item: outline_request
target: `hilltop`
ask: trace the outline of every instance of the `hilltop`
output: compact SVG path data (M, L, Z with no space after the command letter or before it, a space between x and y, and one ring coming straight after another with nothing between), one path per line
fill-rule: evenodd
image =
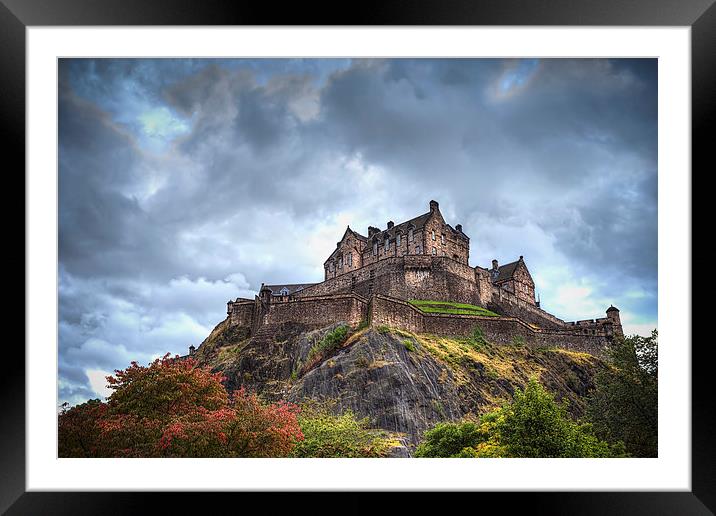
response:
M359 417L368 417L373 427L403 434L408 450L421 440L424 431L441 421L457 420L467 415L480 415L510 401L516 388L523 388L533 375L558 399L568 401L569 413L579 418L585 410L585 395L592 388L595 374L603 365L601 359L588 353L540 345L516 338L509 344L489 342L478 328L470 337L451 337L414 333L387 326L350 325L342 321L318 328L292 322L263 326L252 335L250 327L233 325L228 318L217 325L194 353L200 365L224 374L229 391L243 386L270 401L284 400L302 404L311 400L330 401L336 413L350 408Z

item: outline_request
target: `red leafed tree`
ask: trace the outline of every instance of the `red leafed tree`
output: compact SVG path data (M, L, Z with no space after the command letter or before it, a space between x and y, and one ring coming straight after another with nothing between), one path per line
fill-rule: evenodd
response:
M85 408L74 415L75 407L60 414L60 456L141 457L275 457L288 455L298 440L303 438L296 417L297 407L290 404L264 405L257 397L242 390L229 397L222 383L222 375L197 367L194 359L171 358L166 355L145 367L133 362L127 369L115 371L115 375L106 378L113 392L106 404L99 402L93 424L95 440L90 452L78 456L72 452L84 449L71 434L76 425L70 424L73 420L90 419L94 413Z

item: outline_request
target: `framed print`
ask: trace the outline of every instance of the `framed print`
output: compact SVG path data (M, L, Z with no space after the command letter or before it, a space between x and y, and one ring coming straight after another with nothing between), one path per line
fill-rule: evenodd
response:
M111 504L123 513L150 497L183 509L187 502L175 492L340 491L359 508L370 491L463 491L582 514L626 512L706 514L714 510L712 420L705 346L692 330L692 257L692 171L709 163L707 131L713 123L715 9L711 2L547 3L380 4L348 20L319 18L293 9L279 13L189 2L54 2L2 0L2 107L6 150L25 171L25 349L7 347L18 375L3 377L2 508L10 513L94 513ZM536 421L549 421L549 430L534 431Z

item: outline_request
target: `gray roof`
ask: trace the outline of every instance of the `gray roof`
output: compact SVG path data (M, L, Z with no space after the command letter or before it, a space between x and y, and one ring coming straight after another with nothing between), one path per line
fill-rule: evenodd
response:
M283 288L287 288L289 292L289 295L293 294L306 288L315 285L317 283L309 283L307 284L291 284L269 285L264 285L263 289L264 288L268 288L275 296L281 295L280 292Z
M493 279L493 282L498 283L504 281L510 280L513 276L516 269L520 262L519 260L498 267L498 273L497 277Z

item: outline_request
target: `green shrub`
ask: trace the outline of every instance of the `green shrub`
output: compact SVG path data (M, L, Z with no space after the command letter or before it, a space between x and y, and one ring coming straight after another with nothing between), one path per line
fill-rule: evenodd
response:
M313 345L309 351L306 361L308 363L313 362L315 358L324 356L328 353L338 348L346 339L349 329L348 325L340 325L330 332L329 332L319 341Z
M407 339L403 341L404 348L405 347L408 351L412 352L416 351L416 348L414 342L411 340Z
M589 424L581 424L570 419L566 412L566 404L557 404L553 398L533 377L524 390L516 389L513 401L494 411L483 415L477 423L470 421L454 423L440 423L425 433L425 437L416 450L415 457L616 457L625 456L624 447L621 443L611 445L595 437Z
M357 419L352 411L348 410L339 415L332 414L326 406L308 405L303 406L298 418L304 439L297 443L292 453L292 457L314 457L323 458L338 457L349 458L372 457L385 457L394 443L387 432L369 429L369 422L367 418Z

